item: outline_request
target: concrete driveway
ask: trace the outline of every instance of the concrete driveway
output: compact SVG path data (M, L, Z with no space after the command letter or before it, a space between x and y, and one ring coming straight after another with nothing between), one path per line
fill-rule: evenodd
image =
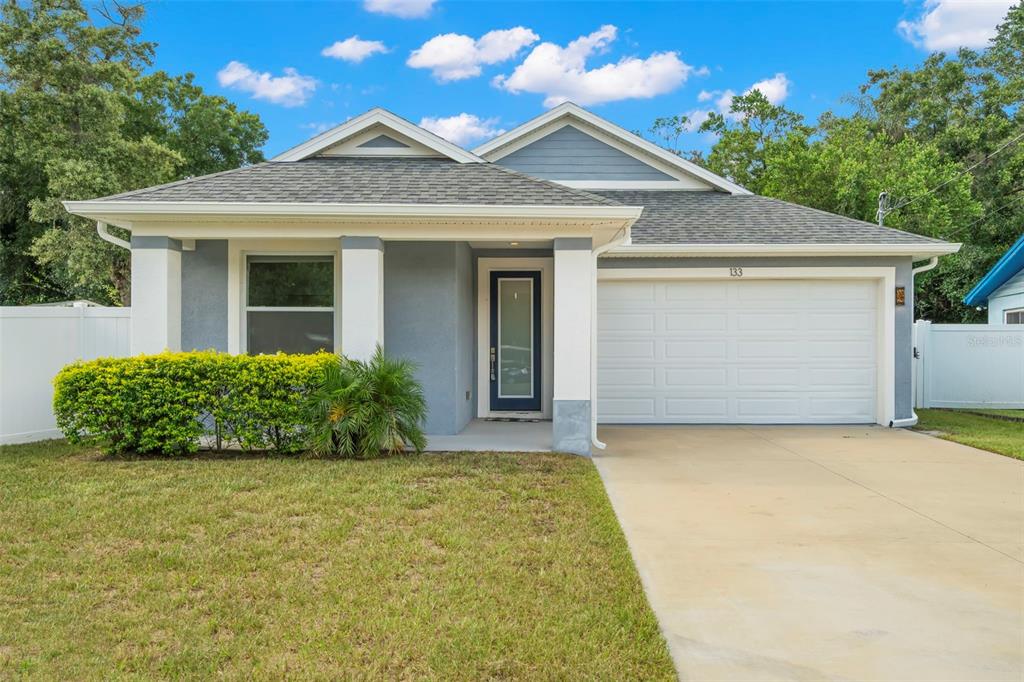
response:
M599 432L609 447L595 458L683 680L1024 680L1024 462L906 431L869 427L606 427Z

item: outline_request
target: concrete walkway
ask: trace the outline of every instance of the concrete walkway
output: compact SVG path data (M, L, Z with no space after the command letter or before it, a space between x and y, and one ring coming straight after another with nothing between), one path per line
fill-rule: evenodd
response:
M1024 680L1024 463L912 432L871 427L607 427L599 432L609 448L595 458L683 680Z

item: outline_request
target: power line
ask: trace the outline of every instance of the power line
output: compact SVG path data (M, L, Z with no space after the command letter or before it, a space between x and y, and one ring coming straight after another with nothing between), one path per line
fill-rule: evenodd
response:
M994 217L1005 209L1024 201L1024 195L1009 201L996 209L988 211L982 216L968 224L957 228L946 235L942 237L944 241L975 225Z
M1002 144L995 150L984 157L976 163L924 193L903 201L891 207L887 205L889 200L888 193L884 192L879 196L879 205L877 215L879 225L883 224L884 219L888 214L900 209L924 197L931 195L954 181L963 175L972 171L1004 150L1024 138L1024 131L1018 135Z

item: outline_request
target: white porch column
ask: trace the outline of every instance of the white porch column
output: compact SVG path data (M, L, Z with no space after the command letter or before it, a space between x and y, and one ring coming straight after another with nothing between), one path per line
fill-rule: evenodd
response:
M384 346L383 242L377 237L341 237L342 315L341 348L345 356L352 359L367 360L371 358L378 344Z
M162 236L133 236L131 240L131 351L132 355L141 353L152 354L166 350L179 351L181 347L181 242Z
M553 415L553 449L587 455L591 454L591 306L593 266L591 238L556 238L554 242L554 284Z

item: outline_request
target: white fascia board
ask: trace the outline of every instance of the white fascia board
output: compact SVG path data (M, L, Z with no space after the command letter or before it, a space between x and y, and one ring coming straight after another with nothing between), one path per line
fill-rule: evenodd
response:
M555 123L564 117L574 117L666 163L707 182L718 189L734 194L753 194L749 190L634 134L594 114L571 102L566 102L514 129L483 144L474 149L474 153L490 161L498 160L504 155L500 150L523 136Z
M390 128L443 155L461 163L473 163L486 162L482 158L382 108L374 108L367 112L318 135L274 157L271 161L287 162L305 159L370 127L378 124Z
M577 218L622 219L633 223L640 215L644 207L613 205L578 206L422 204L352 204L302 203L210 202L117 201L67 201L62 204L71 213L85 217L99 219L103 216L114 217L121 215L236 216L265 216L316 217L329 216L398 218L437 217L524 218Z
M910 256L917 258L946 255L959 251L961 243L940 243L936 244L696 244L622 245L606 253L606 257L731 257L772 256Z

